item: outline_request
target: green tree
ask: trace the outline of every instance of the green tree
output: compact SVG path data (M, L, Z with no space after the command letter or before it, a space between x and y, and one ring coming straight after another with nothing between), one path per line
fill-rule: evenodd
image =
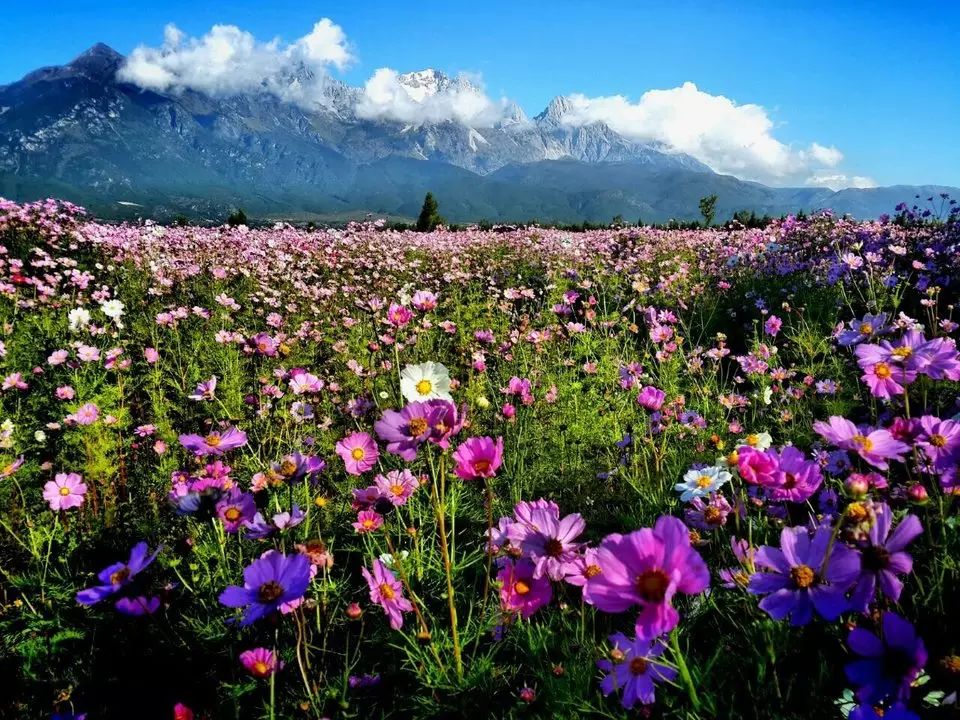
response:
M230 227L235 227L248 224L248 220L246 214L242 209L239 208L228 216L227 223Z
M704 219L704 225L708 227L712 226L714 221L717 200L718 196L714 194L712 195L701 198L699 202L699 210Z
M430 232L434 230L436 226L444 222L438 211L438 204L431 192L427 192L420 214L417 221L416 229L421 232Z

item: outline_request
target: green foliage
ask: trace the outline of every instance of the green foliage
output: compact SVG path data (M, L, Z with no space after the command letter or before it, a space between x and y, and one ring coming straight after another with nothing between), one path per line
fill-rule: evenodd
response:
M428 192L425 197L416 225L416 230L420 232L431 232L439 225L444 223L443 219L439 214L438 204L432 193Z

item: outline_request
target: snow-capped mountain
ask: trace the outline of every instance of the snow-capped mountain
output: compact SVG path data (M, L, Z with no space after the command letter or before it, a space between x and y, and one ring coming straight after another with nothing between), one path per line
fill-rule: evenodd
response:
M122 81L124 57L100 43L64 66L39 69L0 90L0 195L24 200L52 194L86 203L100 211L135 202L158 214L183 211L212 215L227 207L241 205L277 214L369 211L414 216L426 190L437 192L447 216L456 219L609 219L613 214L642 215L650 220L696 215L696 198L686 197L721 183L726 189L719 208L742 209L758 188L771 191L757 210L780 211L783 192L717 175L696 159L663 146L629 141L601 122L581 125L564 121L573 106L568 98L555 97L540 114L530 119L518 105L505 103L492 114L473 111L481 92L467 77L451 77L431 68L395 76L408 113L402 115L381 112L362 89L298 66L260 91L218 98L191 90L156 92ZM835 196L825 189L794 190L790 200L810 208ZM461 120L434 119L429 109L442 103L468 107ZM620 185L600 180L616 177Z

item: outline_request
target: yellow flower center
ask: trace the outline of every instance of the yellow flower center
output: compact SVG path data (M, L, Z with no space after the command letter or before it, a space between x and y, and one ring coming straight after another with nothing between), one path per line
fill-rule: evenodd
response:
M368 529L372 529L375 525L375 521L370 518L365 518L361 523L364 528Z
M405 486L399 484L395 484L390 486L390 492L395 496L399 497L403 495L405 491Z
M872 324L868 323L862 323L859 327L859 333L866 335L871 335L873 332L873 328Z
M256 661L252 667L252 671L254 675L261 676L266 676L269 672L269 666L265 662L261 661Z
M883 362L878 362L874 367L874 373L878 378L883 379L889 379L892 374L891 370L888 364Z
M279 472L283 475L288 477L293 475L296 471L297 465L293 460L289 459L285 459L280 465Z
M205 443L211 447L218 447L221 443L221 437L217 434L211 434L205 437Z
M906 360L912 356L913 352L912 348L908 346L902 346L893 350L891 354L895 357L901 360Z
M855 444L859 446L866 452L870 452L873 447L873 442L867 437L861 434L856 434L858 435L853 436L852 440Z
M379 586L379 590L381 597L387 600L393 600L395 597L395 592L393 588L389 583L383 583Z
M942 448L947 444L947 440L945 436L941 434L932 434L929 441L931 445L938 448Z
M130 571L128 567L123 567L123 568L111 574L109 580L112 585L116 585L120 584L124 582L128 579L130 575Z
M589 579L601 574L602 570L600 566L595 564L591 564L586 567L584 572L584 576Z
M790 572L791 578L798 589L804 589L809 587L814 584L816 577L815 571L806 565L800 565L792 568Z
M429 427L426 419L421 417L415 417L410 420L408 426L408 431L412 436L417 437L425 433Z
M430 394L432 390L432 382L426 379L422 379L416 384L415 388L419 395L425 395L423 396Z
M710 486L713 480L710 476L705 475L701 475L697 480L697 487L702 489Z
M868 518L869 514L863 503L855 502L849 505L847 509L847 515L850 520L855 523L860 523Z
M754 434L746 436L745 441L748 446L753 447L757 446L759 443L759 437Z
M529 593L531 589L529 585L525 582L521 580L514 583L514 590L516 594L521 595L525 595Z
M70 495L71 492L69 487L64 486L59 489L59 494L64 497Z
M351 450L351 456L354 460L358 461L363 459L365 455L364 449L361 447L356 447Z
M234 507L228 507L224 513L224 518L229 522L236 522L241 518L242 514L238 508Z

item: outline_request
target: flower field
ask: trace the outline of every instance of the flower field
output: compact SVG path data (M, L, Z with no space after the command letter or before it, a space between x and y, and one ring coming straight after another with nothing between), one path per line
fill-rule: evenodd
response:
M0 204L0 718L656 718L910 719L956 717L960 680L960 403L960 364L954 308L960 283L960 211L935 222L911 209L869 224L822 214L776 221L763 230L622 228L576 233L536 228L401 233L371 223L327 230L172 227L100 224L69 203Z

